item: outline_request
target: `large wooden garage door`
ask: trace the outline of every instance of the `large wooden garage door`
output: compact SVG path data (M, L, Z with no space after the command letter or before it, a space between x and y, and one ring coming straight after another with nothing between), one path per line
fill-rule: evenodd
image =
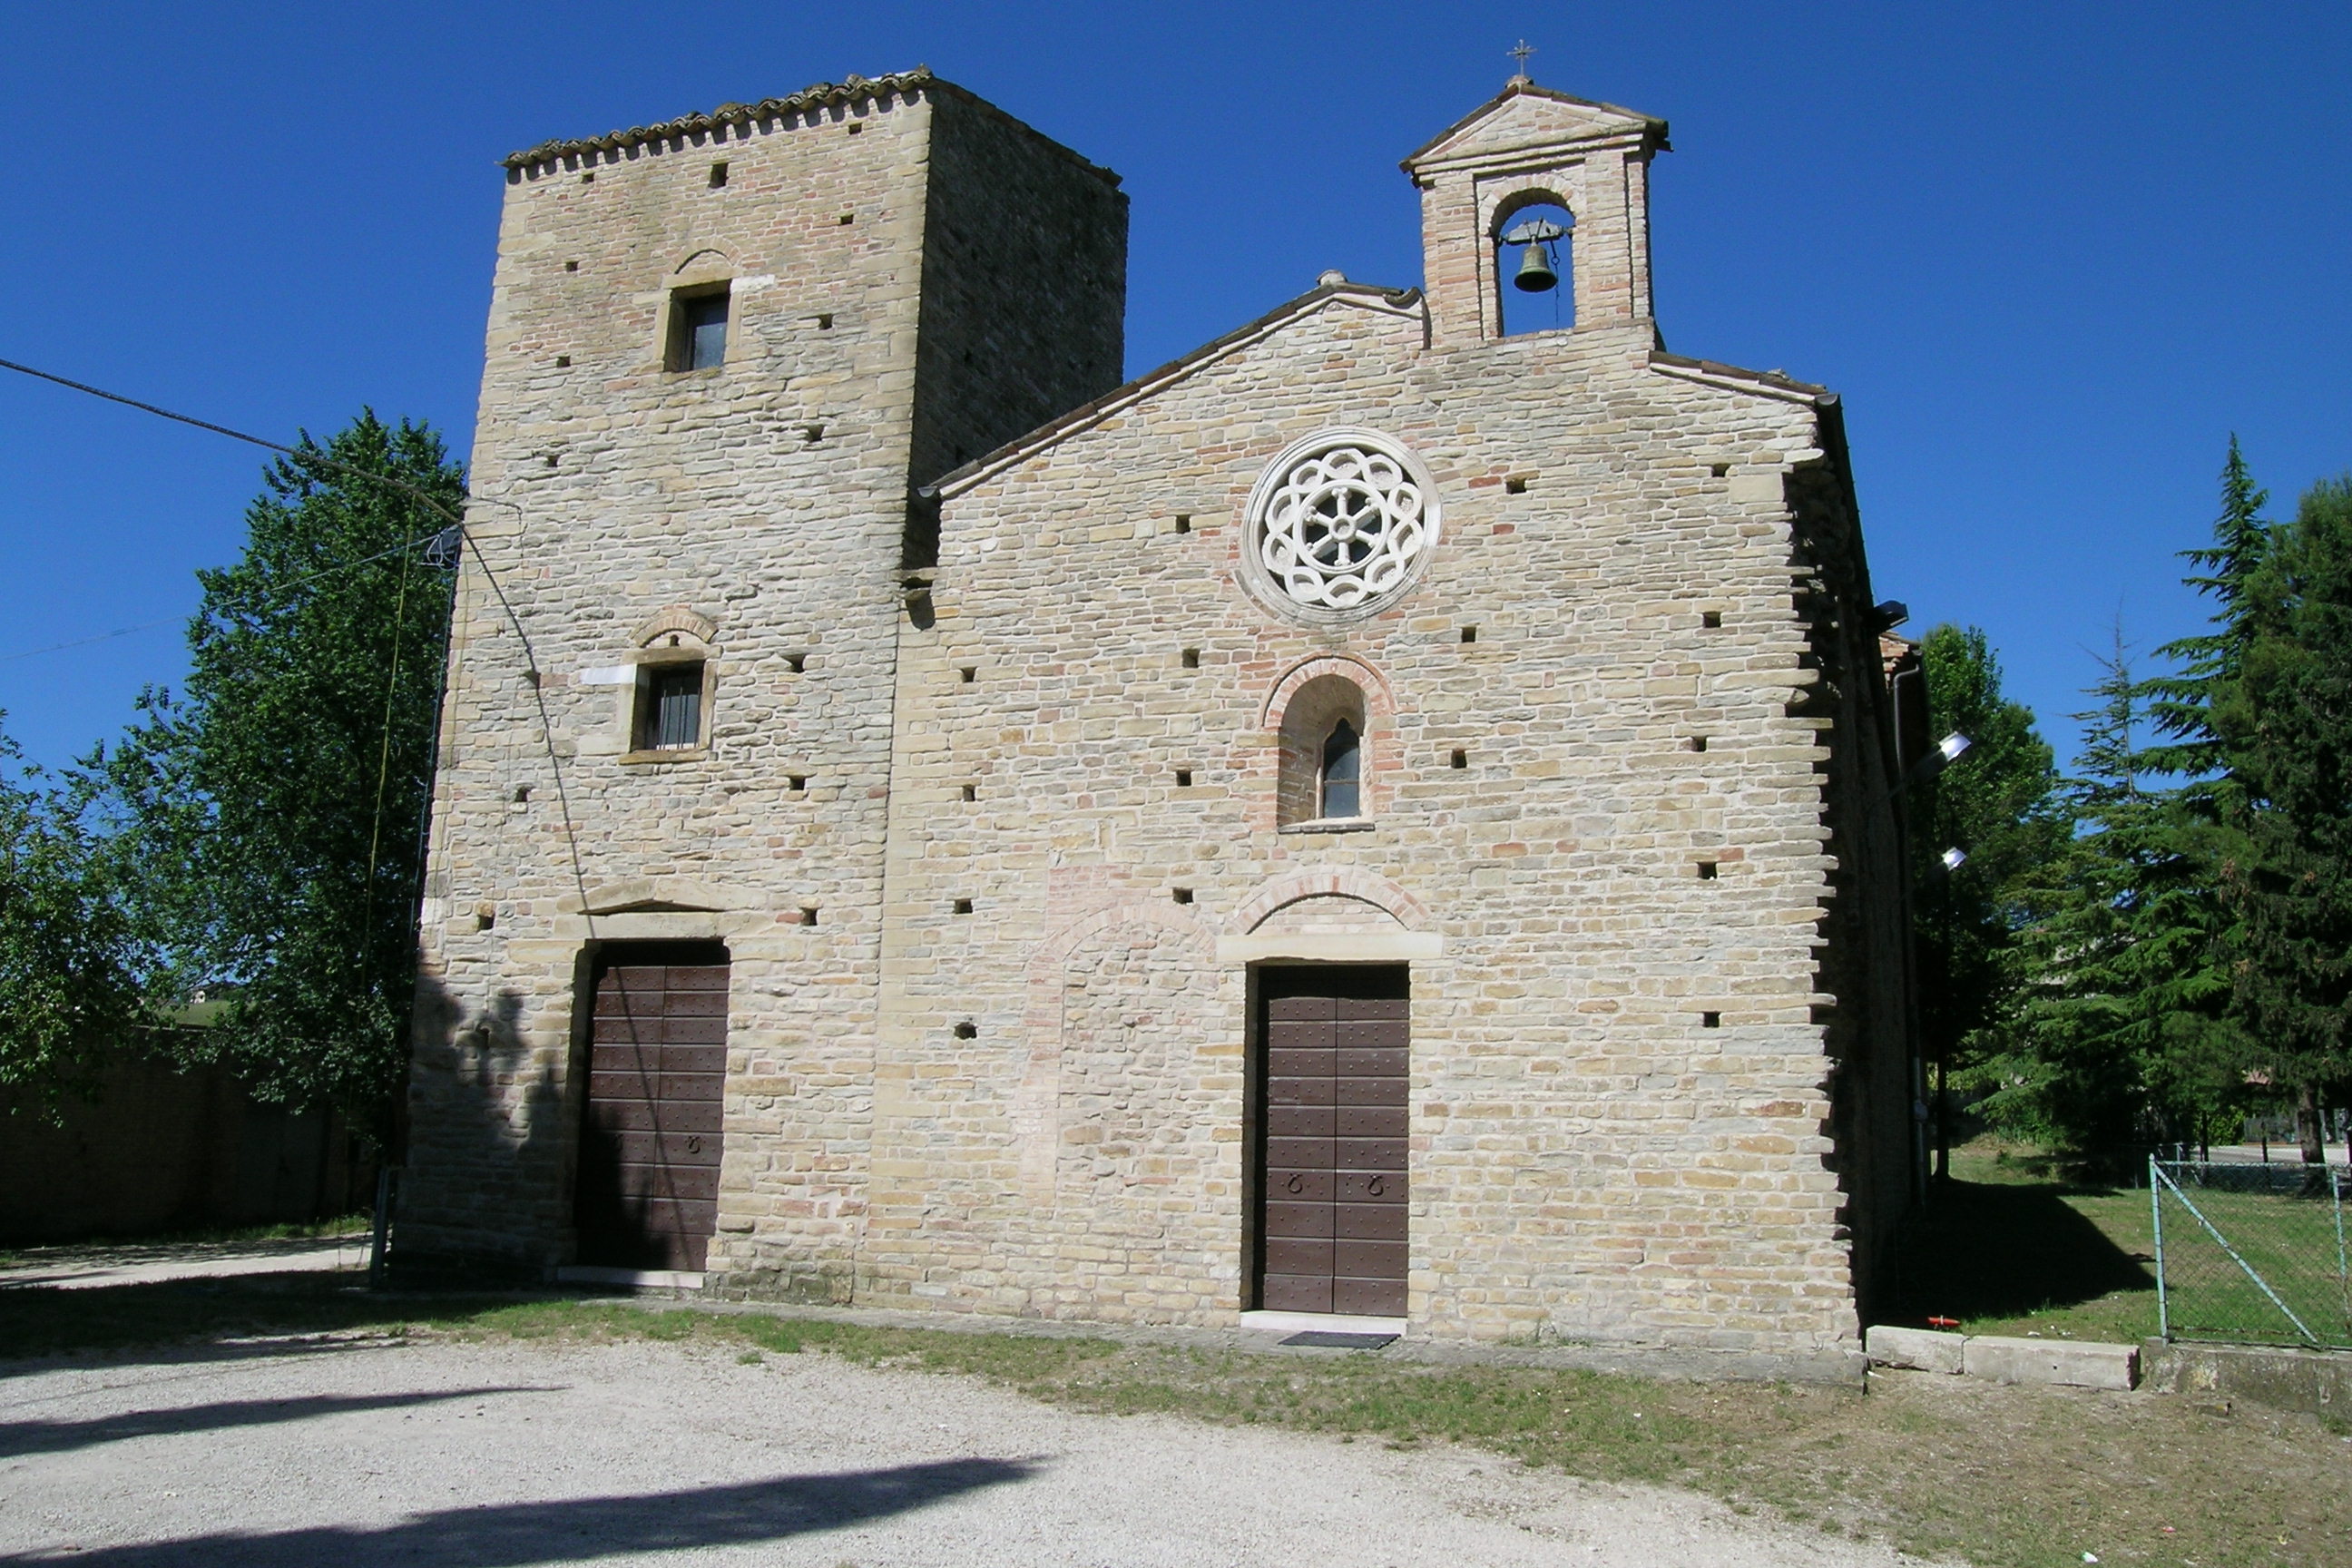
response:
M702 1270L716 1220L730 965L723 947L698 944L675 947L614 948L601 955L594 981L587 1100L584 1108L576 1205L580 1262L586 1264L650 1269Z
M1407 1259L1407 1088L1409 1026L1406 971L1385 967L1267 970L1261 976L1263 1040L1258 1305L1264 1310L1394 1316L1405 1310Z

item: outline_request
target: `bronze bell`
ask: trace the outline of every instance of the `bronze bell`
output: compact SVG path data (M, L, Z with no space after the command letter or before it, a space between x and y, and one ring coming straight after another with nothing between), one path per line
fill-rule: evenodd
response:
M1533 293L1551 290L1557 287L1559 279L1546 253L1546 246L1539 242L1528 244L1525 247L1521 264L1514 279L1515 287L1522 291Z

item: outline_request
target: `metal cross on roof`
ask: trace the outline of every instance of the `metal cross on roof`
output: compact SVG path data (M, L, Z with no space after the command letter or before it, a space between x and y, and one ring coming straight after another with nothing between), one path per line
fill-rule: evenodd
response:
M1522 79L1528 79L1527 66L1528 59L1538 50L1522 38L1517 43L1516 47L1506 52L1517 62L1517 76Z

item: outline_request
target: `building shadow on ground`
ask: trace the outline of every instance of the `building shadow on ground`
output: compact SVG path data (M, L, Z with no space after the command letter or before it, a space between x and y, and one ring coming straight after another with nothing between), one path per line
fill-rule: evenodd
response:
M754 1544L866 1522L932 1506L977 1490L1025 1479L1039 1468L1030 1460L964 1458L821 1476L808 1476L624 1497L480 1506L426 1514L379 1528L327 1526L268 1533L227 1533L129 1545L94 1546L73 1552L69 1560L87 1568L209 1568L213 1565L333 1565L337 1568L383 1568L428 1563L439 1568L506 1568L648 1552Z
M64 1288L44 1287L0 1289L0 1380L58 1369L57 1355L103 1356L110 1364L179 1364L362 1352L375 1347L373 1340L350 1337L354 1331L392 1330L421 1321L460 1322L547 1293L504 1291L374 1292L356 1288L348 1275L301 1272Z
M180 1408L130 1412L78 1421L32 1421L0 1423L0 1458L67 1452L104 1443L288 1423L345 1414L392 1409L521 1393L557 1392L553 1388L528 1385L504 1385L372 1395L320 1395L222 1402Z
M1896 1321L1923 1322L1931 1315L1961 1320L2011 1318L2101 1299L2117 1291L2154 1290L2156 1279L2142 1259L2116 1246L2094 1222L2063 1201L2068 1189L2055 1183L2024 1184L1954 1181L1939 1188L1928 1210L1913 1224L1905 1240Z

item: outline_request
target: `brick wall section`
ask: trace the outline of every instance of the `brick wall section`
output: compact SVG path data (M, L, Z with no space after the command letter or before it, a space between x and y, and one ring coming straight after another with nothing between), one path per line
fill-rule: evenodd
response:
M1825 460L1792 473L1787 489L1799 571L1794 585L1809 632L1808 663L1820 675L1793 713L1818 725L1829 754L1821 768L1832 873L1820 942L1825 1048L1831 1059L1835 1162L1848 1195L1857 1303L1865 1322L1872 1321L1893 1289L1897 1229L1909 1210L1922 1165L1913 1108L1924 1092L1909 1047L1910 924L1898 794L1902 768L1873 598L1844 457L1842 407L1832 404L1823 409Z
M983 181L998 169L1036 206L1059 180L1076 230L1122 222L1108 176L985 111L940 113L956 89L935 84L855 92L750 125L644 141L516 169L508 188L474 459L473 535L505 601L470 556L460 584L435 814L402 1244L409 1258L457 1256L531 1269L569 1259L578 1038L573 1008L593 943L635 938L723 937L733 954L722 1232L792 1239L789 1274L771 1273L769 1289L835 1293L860 1228L866 1175L899 571L924 376L961 362L921 351L927 330L967 344L987 338L922 305L930 160L946 155ZM1092 395L1116 376L1120 278L1087 274L1085 256L1031 324L997 279L957 288L1010 342L1034 343L1080 322L1083 341L1049 376L1005 361L958 368L962 439L993 444L1018 433L1041 398ZM709 624L713 699L708 753L650 764L626 758L628 688L609 676L637 656L640 631L675 605ZM726 363L681 375L662 369L665 298L676 285L724 278L734 285ZM1123 254L1123 231L1097 242L1093 261Z
M121 1050L103 1064L94 1100L68 1100L55 1123L42 1119L20 1095L0 1093L0 1246L52 1244L105 1237L151 1237L175 1231L310 1221L364 1208L373 1193L373 1169L339 1114L256 1100L229 1073L214 1066L178 1070L164 1061Z

